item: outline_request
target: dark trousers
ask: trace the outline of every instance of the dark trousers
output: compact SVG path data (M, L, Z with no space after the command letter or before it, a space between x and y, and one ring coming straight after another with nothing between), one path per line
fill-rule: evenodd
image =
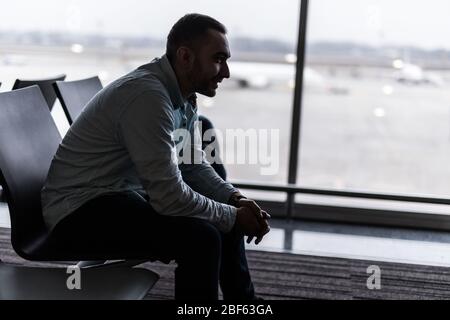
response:
M58 224L52 234L54 241L64 249L74 251L86 249L113 254L119 252L136 253L137 256L151 260L159 260L167 263L174 259L177 263L175 274L175 298L182 300L217 300L219 280L224 300L248 300L254 298L254 290L247 264L243 236L234 231L224 234L207 221L196 218L166 216L157 214L148 202L136 192L105 195L89 201Z

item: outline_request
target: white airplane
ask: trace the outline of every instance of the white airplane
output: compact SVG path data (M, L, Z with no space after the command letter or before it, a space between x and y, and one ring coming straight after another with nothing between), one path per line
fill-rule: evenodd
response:
M260 89L278 85L286 86L290 88L294 88L295 76L295 65L291 63L270 63L248 62L229 62L231 76L230 80L235 81L240 88L255 88ZM334 85L318 72L310 67L306 66L303 73L303 85L306 90L310 90L333 94L348 94L348 89Z
M411 63L409 63L399 59L393 60L393 66L396 70L393 75L396 81L406 84L410 85L414 85L427 84L440 87L444 85L444 81L442 77L436 73L422 70L424 69L419 66Z
M231 76L230 80L234 80L242 88L264 88L279 82L286 82L288 85L288 81L294 78L295 66L290 64L263 63L251 62L230 62L229 65Z

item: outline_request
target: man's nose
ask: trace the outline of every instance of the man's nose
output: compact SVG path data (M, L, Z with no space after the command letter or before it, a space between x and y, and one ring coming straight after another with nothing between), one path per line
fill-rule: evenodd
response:
M230 73L229 68L227 63L225 62L222 67L221 72L221 76L224 78L230 78Z

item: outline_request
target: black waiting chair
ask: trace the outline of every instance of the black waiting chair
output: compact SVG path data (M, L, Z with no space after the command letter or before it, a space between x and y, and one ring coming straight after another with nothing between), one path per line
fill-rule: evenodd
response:
M97 76L92 77L75 81L56 81L53 86L57 96L60 101L69 123L71 125L81 113L85 106L93 96L103 88L101 81Z
M125 263L119 261L94 267L89 263L79 263L81 278L81 290L68 290L67 283L69 275L66 268L27 267L7 264L0 261L0 299L129 299L138 299L143 298L159 278L157 274L147 269L131 267L148 260L137 253L125 252L115 252L114 256L88 248L82 253L77 253L57 247L53 244L43 219L40 194L50 165L61 139L60 135L50 113L45 100L37 85L30 87L0 94L0 178L6 197L9 209L11 225L11 243L16 253L24 259L32 261L102 261L116 259L136 259Z
M14 84L12 90L15 90L35 85L38 85L41 90L44 97L50 110L51 111L56 100L56 95L52 86L53 83L57 81L63 81L66 77L65 73L51 78L44 79L28 80L17 79Z

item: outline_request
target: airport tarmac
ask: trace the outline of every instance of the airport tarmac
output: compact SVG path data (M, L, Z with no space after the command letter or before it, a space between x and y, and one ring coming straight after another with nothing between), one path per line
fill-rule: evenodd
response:
M326 74L321 70L322 75L327 81L305 83L303 103L298 184L303 187L320 188L347 189L375 192L386 192L443 196L450 194L450 105L450 81L440 86L426 84L414 85L401 83L392 78L375 76L370 72L366 78L363 71L356 77L337 72L332 75ZM213 99L199 96L199 112L210 118L219 130L234 129L279 130L279 144L270 155L270 161L278 163L275 175L261 175L261 168L268 164L241 164L225 163L231 180L239 180L278 183L286 183L289 152L293 92L292 78L259 87L242 87L230 79L220 84L217 95ZM117 77L138 66L141 62L116 59L94 59L87 62L80 58L71 60L64 56L55 56L50 63L44 55L19 61L15 64L0 64L2 91L8 90L16 77L29 78L41 78L63 73L67 73L67 80L74 80L98 74L105 85ZM67 130L68 124L58 103L54 108L53 115L62 135Z

